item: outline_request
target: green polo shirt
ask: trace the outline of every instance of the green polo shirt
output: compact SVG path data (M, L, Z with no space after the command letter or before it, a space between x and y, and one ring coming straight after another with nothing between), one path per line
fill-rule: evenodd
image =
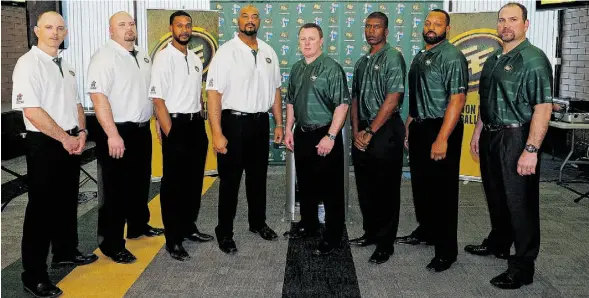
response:
M543 51L532 45L527 39L506 54L501 55L502 49L498 50L488 57L483 67L480 80L480 115L484 124L493 125L524 124L531 122L534 105L544 103L552 103L552 86L553 78L551 64Z
M468 90L468 82L469 76L467 59L456 47L446 40L428 50L421 50L414 58L411 65L408 77L409 91L409 112L412 118L439 118L444 117L445 111L452 95L463 93L466 94Z
M322 54L310 64L306 64L304 58L294 64L291 70L289 80L288 91L286 97L286 103L294 106L294 115L297 125L331 124L335 108L342 104L349 104L350 98L347 82L347 78L343 69L335 60Z
M406 70L406 66L402 54L387 43L382 49L372 55L368 54L361 57L355 65L352 87L352 98L358 101L358 112L359 120L373 120L384 102L388 94L397 93L404 93L405 86L404 85ZM402 96L398 106L402 107Z

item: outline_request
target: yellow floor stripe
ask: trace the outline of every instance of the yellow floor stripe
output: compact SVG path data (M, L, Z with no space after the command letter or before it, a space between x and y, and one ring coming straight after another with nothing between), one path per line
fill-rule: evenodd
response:
M65 294L61 297L123 297L124 295L149 265L155 256L165 243L165 238L162 236L150 238L144 237L137 240L128 240L126 246L137 258L137 262L128 265L118 264L103 255L98 248L94 252L99 256L99 260L92 264L84 266L77 267L60 282L58 284ZM163 227L162 222L160 204L160 197L159 195L149 203L149 207L151 216L150 225L157 227ZM203 185L203 196L211 186L216 178L205 177Z

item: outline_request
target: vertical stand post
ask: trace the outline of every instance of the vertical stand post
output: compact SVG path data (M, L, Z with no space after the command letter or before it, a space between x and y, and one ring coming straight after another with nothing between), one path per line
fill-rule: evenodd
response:
M349 176L350 154L350 132L351 123L350 120L350 113L348 113L344 125L342 129L342 136L344 156L344 171L343 175L344 181L345 208L345 222L348 223L348 217L349 195Z
M287 150L286 153L286 191L285 214L285 218L291 221L295 221L295 206L296 184L296 173L294 157L294 153Z

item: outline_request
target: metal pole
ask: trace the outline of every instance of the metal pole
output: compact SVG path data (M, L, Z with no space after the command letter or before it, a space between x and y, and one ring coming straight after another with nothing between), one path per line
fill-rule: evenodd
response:
M351 138L350 137L350 113L348 113L346 119L344 126L342 130L342 138L344 149L344 183L345 205L345 222L348 223L348 217L349 195L349 169L350 159L349 161L350 153L350 142Z
M287 195L286 193L285 212L285 217L291 221L295 221L295 205L296 183L296 173L294 157L294 153L288 150L286 152L286 182L286 186Z

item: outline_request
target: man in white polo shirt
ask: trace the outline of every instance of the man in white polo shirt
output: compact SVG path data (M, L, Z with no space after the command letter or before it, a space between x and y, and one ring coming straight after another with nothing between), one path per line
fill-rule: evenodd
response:
M230 254L238 252L233 237L233 222L236 212L238 193L242 175L245 169L246 177L246 192L248 203L249 230L258 234L265 240L274 240L278 235L265 224L266 194L266 184L269 148L269 117L268 112L271 108L276 126L274 133L274 143L282 142L283 133L282 116L282 103L280 91L281 79L277 55L269 45L256 37L260 23L259 12L254 6L249 5L242 8L239 13L238 23L239 31L234 38L219 48L210 65L207 80L209 119L211 124L213 139L213 146L218 155L218 171L220 176L218 225L215 230L220 249L224 252Z
M151 62L146 52L135 47L136 27L134 19L127 12L118 12L110 18L110 40L93 55L88 71L87 90L93 103L97 118L102 129L96 137L96 151L100 170L99 178L103 188L98 217L98 227L99 247L104 254L118 263L128 264L136 261L135 256L125 248L124 232L125 220L127 223L127 238L137 238L141 236L156 236L163 233L163 229L154 228L148 225L150 215L147 205L151 175L151 136L149 123L153 109L147 94L150 82Z
M12 105L14 110L22 110L26 129L28 192L28 200L23 227L22 254L23 271L22 278L24 289L37 297L55 297L62 294L62 290L53 285L48 277L46 260L51 242L53 256L52 267L60 267L66 265L82 265L91 263L99 259L95 254L84 255L78 251L77 220L77 209L80 168L79 156L84 149L87 134L84 112L78 95L74 68L58 57L58 50L67 33L63 18L57 12L44 12L39 18L34 31L38 38L38 45L19 58L13 73L13 86Z
M170 31L173 37L171 42L155 56L152 68L149 96L153 101L158 121L161 128L163 160L163 173L160 198L166 241L166 248L172 258L182 261L191 259L181 243L186 239L197 242L203 242L213 240L211 235L200 233L195 224L200 208L204 171L208 144L204 121L200 113L201 109L202 76L203 66L199 56L186 48L192 36L192 17L184 11L176 11L170 17Z

